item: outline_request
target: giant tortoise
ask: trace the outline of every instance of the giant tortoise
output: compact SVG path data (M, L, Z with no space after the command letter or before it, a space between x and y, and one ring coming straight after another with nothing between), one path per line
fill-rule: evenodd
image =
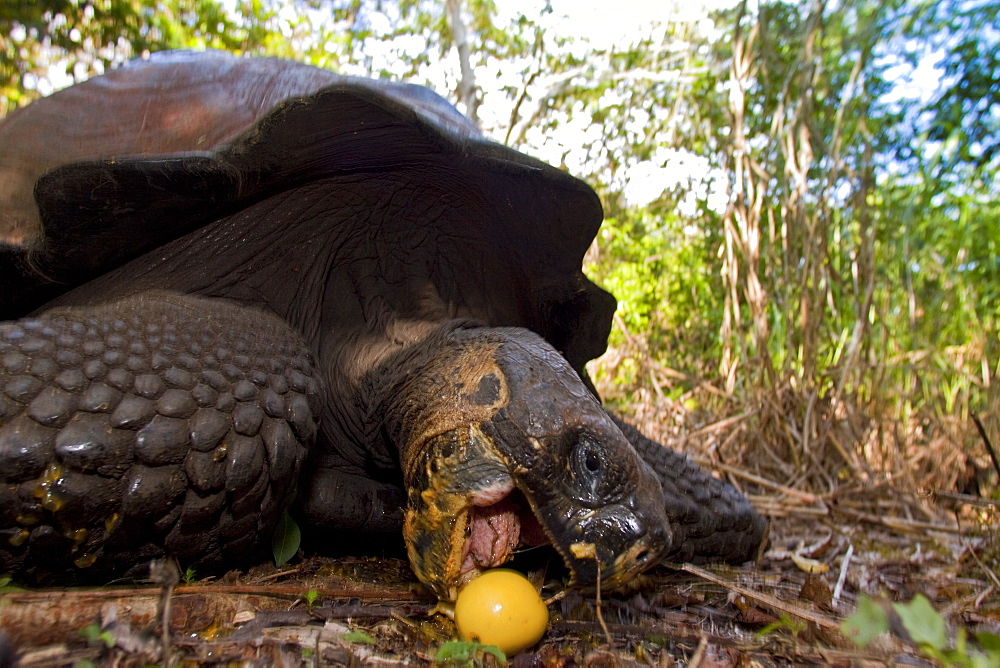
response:
M660 560L751 559L763 539L763 521L737 491L603 410L583 366L604 351L616 302L581 273L583 255L603 220L599 199L587 185L548 165L487 140L442 98L419 86L351 78L295 63L214 53L164 53L123 67L14 111L0 126L0 324L0 570L30 583L86 582L133 574L152 558L169 555L202 573L260 558L283 511L289 507L307 536L402 534L414 573L444 600L483 569L503 564L520 545L550 544L564 560L572 584L616 586Z

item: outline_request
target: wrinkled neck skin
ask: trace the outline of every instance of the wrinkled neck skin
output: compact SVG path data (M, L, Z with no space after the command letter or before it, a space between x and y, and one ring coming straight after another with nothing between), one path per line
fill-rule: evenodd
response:
M502 372L494 358L497 350L506 340L490 333L504 331L485 327L480 323L469 320L454 320L435 325L423 340L385 359L366 380L362 394L372 398L369 413L381 427L390 442L398 447L401 458L410 463L434 437L465 425L491 420L507 398Z
M569 568L573 584L617 586L652 564L670 543L670 531L663 508L661 485L596 400L561 356L537 335L519 328L483 328L467 322L450 322L399 355L389 358L366 384L374 398L371 415L398 450L408 497L404 533L412 567L420 579L444 600L454 600L460 587L484 570L504 564L521 545L552 544Z

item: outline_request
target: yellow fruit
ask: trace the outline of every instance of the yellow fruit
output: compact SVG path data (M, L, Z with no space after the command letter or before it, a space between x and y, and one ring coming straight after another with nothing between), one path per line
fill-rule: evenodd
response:
M548 621L548 611L536 588L521 574L509 569L494 569L485 572L467 585L460 591L455 603L455 619L460 638L466 641L476 640L485 645L495 645L509 657L536 644L544 634Z

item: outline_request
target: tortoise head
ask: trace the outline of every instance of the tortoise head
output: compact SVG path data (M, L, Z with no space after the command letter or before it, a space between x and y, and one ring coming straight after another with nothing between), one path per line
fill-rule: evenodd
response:
M409 500L403 529L411 564L419 578L445 600L454 600L460 587L483 570L506 563L520 546L549 544L557 550L571 573L571 585L616 587L656 562L672 541L660 482L563 357L541 338L524 329L455 329L447 352L421 371L421 400L410 394L404 402L422 407L408 415L410 440L403 445L402 460Z

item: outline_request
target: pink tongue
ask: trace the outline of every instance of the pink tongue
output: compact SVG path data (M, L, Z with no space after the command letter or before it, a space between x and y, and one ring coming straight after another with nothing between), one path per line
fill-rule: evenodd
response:
M471 512L472 517L469 525L470 533L465 543L465 552L463 556L462 575L476 569L484 569L499 566L506 562L509 556L518 545L520 532L520 524L517 513L517 505L512 500L505 498L492 505L481 507L474 507Z

